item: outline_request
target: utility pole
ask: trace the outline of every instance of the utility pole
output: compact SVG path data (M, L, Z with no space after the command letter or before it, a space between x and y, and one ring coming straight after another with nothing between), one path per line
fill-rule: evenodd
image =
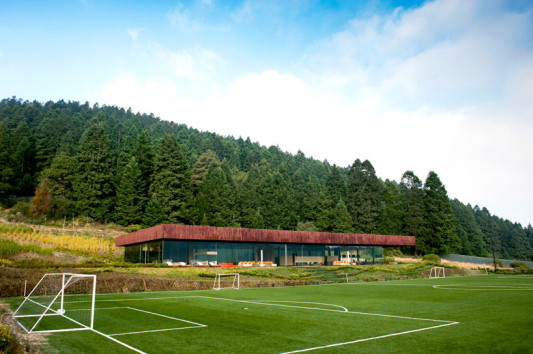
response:
M497 271L496 259L495 254L494 240L494 236L491 237L492 249L493 257L494 269L495 274Z

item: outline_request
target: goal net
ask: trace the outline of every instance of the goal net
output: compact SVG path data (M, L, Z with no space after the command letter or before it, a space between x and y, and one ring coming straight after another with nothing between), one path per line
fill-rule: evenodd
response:
M94 320L96 275L61 273L49 273L44 275L22 302L15 312L13 316L20 326L28 333L53 332L93 329Z
M239 273L220 273L215 275L215 277L213 289L215 290L228 289L239 289L240 285L240 277Z
M432 267L431 272L430 270L429 278L445 278L445 272L444 267Z

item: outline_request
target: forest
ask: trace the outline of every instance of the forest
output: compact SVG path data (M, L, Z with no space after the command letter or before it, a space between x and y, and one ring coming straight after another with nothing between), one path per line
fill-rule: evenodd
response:
M13 97L0 101L0 204L15 213L38 220L59 220L82 216L101 223L116 223L134 230L163 223L354 233L413 235L417 238L416 254L454 253L479 256L491 256L494 249L497 258L527 260L533 260L533 228L492 215L486 208L449 199L445 186L436 172L432 170L423 180L408 169L397 181L380 179L370 161L355 159L352 165L344 167L307 157L300 151L293 156L276 146L266 147L246 139L199 131L186 125L162 120L150 114L135 113L118 107L68 101L31 102Z

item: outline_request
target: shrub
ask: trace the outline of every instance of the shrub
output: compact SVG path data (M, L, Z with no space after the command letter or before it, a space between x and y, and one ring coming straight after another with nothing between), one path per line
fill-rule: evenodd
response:
M209 278L215 278L216 274L212 273L205 272L202 272L198 273L199 278L200 277Z
M394 248L390 247L392 248L385 248L384 251L384 256L387 257L402 257L403 255L403 254L399 248Z
M136 224L132 224L126 227L126 231L130 233L133 232L137 231L141 229L142 229L141 225Z
M435 263L439 263L441 262L441 258L437 255L433 254L428 254L423 256L423 260Z
M0 353L23 353L24 349L16 336L11 333L11 326L8 326L3 323L2 322L4 314L0 314Z
M523 270L528 270L532 268L530 267L523 262L519 261L515 261L510 264L512 268L514 268L518 270L525 269Z

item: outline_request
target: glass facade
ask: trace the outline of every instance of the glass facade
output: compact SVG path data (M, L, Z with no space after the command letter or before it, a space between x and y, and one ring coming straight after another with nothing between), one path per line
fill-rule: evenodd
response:
M164 240L125 246L125 261L135 263L160 263L169 261L174 262L182 262L192 265L201 262L231 263L236 264L240 262L271 262L280 266L319 265L333 265L334 261L348 260L362 264L382 263L383 259L383 248L379 246L357 246L341 245L337 246L327 245L295 244L242 243L238 242L182 241L178 240Z

